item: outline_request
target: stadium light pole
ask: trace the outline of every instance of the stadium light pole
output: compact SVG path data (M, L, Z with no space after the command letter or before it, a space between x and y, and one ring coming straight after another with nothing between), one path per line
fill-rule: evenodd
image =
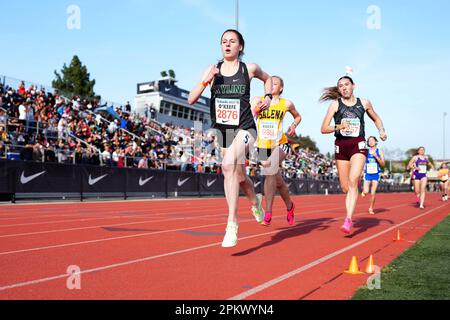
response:
M445 126L446 122L445 121L447 114L447 112L444 112L443 115L443 160L444 162L446 158L445 142Z
M237 0L235 1L236 17L236 30L239 30L239 0Z

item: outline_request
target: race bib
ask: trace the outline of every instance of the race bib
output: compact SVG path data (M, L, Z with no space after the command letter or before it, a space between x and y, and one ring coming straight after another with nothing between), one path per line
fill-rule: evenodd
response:
M378 167L377 163L367 163L367 173L370 174L377 174L378 172Z
M341 135L345 137L358 137L360 132L360 120L357 118L344 118L343 120L342 118L341 124L348 124L348 128L345 130L340 130Z
M262 140L276 140L278 135L278 123L277 121L269 120L260 120L259 125L259 130L258 134Z
M426 174L427 172L427 165L419 165L419 173L422 174Z
M240 108L240 99L226 99L216 98L215 102L216 122L218 124L234 126L239 126Z

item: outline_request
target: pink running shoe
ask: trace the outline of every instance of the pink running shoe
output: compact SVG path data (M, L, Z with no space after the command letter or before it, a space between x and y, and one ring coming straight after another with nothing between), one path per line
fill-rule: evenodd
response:
M416 203L419 207L420 203L420 197L418 196L416 196Z
M271 212L265 212L264 216L264 220L260 223L265 226L269 226L271 224L272 214Z
M345 233L345 234L349 234L353 223L352 224L352 220L348 218L346 218L344 223L341 227L341 231Z
M287 220L289 225L293 225L294 223L294 215L295 205L292 201L291 204L292 202L292 207L291 209L287 211Z

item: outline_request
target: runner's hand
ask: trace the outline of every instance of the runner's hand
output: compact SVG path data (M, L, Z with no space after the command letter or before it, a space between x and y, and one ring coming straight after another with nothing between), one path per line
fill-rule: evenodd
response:
M380 138L382 141L386 141L387 140L387 136L385 132L383 131L381 132L380 133Z
M269 108L270 106L271 100L270 98L266 96L262 101L260 107L260 111L263 111Z
M337 127L338 130L342 130L344 131L348 130L349 126L349 124L348 123L344 123L342 124L338 124Z
M289 128L288 135L290 136L294 136L295 134L295 130L297 128L293 125L292 124Z
M203 80L204 82L211 83L212 81L215 77L220 71L216 64L211 69L206 78L206 79Z

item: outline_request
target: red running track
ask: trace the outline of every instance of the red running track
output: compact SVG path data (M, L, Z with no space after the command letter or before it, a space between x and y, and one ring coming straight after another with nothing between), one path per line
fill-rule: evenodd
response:
M250 213L250 203L241 197L239 207L239 239L237 247L225 249L220 246L226 225L227 209L225 198L103 202L91 203L69 203L0 205L0 299L181 299L185 300L238 299L267 300L290 299L349 299L360 285L364 285L369 275L343 275L353 255L357 256L362 269L369 255L373 253L376 265L383 268L449 214L450 204L440 201L439 194L428 194L425 211L416 208L413 202L415 196L409 194L378 194L376 216L367 214L368 199L360 198L354 219L355 225L352 235L344 236L339 229L344 217L344 195L316 196L294 196L297 205L295 226L287 226L283 202L277 196L274 206L274 217L271 227L265 227L256 223ZM76 266L81 272L78 282L74 282L69 270L69 266ZM401 231L405 241L392 242L396 229ZM68 285L79 283L80 289L68 289Z

